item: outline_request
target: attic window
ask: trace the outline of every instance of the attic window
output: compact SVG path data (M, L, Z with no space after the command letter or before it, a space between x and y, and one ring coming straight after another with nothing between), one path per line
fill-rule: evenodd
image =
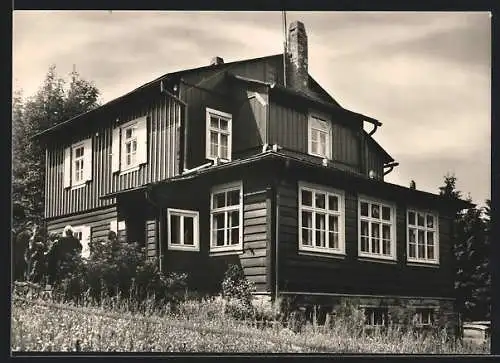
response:
M232 124L232 115L224 112L209 108L206 108L206 158L212 160L219 158L227 161L231 160L232 144L231 140Z
M311 114L309 117L308 126L308 153L312 155L317 156L324 158L331 159L332 137L332 131L330 123L326 119L326 118Z

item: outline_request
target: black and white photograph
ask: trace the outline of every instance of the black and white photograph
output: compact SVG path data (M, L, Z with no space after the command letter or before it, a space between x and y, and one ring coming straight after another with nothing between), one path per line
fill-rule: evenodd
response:
M491 139L492 13L485 11L256 11L16 10L12 12L12 94L11 355L37 353L66 355L110 353L282 354L490 354L492 309L491 218Z

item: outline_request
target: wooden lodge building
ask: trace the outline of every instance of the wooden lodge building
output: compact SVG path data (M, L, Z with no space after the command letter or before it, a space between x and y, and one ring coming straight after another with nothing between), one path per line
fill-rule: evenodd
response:
M290 23L287 53L228 63L216 56L208 66L169 73L97 108L54 126L38 135L46 150L45 216L49 232L60 232L67 223L75 227L84 245L91 240L105 239L109 230L114 230L145 247L148 256L159 256L161 271L188 272L190 288L202 291L216 291L229 264L240 264L247 278L256 284L256 296L289 298L305 306L335 307L343 298L354 301L365 308L368 325L386 324L397 307L402 308L420 324L456 325L457 317L453 309L454 274L452 248L452 219L457 210L468 207L467 202L446 200L441 196L384 182L384 178L397 164L388 152L371 137L382 122L342 107L308 73L307 36L302 22ZM374 126L370 132L363 130L365 122Z

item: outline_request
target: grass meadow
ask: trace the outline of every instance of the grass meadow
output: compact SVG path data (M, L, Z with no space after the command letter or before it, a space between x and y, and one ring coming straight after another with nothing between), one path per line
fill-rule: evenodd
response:
M139 313L133 312L126 304L111 300L105 306L76 306L34 298L14 297L12 302L11 345L12 351L74 352L194 352L217 353L374 353L397 354L490 354L489 345L478 346L466 345L457 340L449 339L441 332L427 336L410 331L404 332L396 328L390 328L383 332L374 331L369 334L362 327L346 318L340 318L327 326L305 325L301 331L296 333L276 321L261 325L256 319L238 320L226 314L224 300L220 298L182 301L176 311L146 309Z

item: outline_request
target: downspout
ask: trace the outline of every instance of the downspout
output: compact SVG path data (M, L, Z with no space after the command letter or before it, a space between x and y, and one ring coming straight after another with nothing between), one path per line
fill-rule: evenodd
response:
M390 173L394 168L395 167L399 165L399 163L397 162L393 162L383 165L383 168L391 168L389 169L390 170L384 171L384 176Z
M372 136L376 131L378 127L378 125L374 123L373 124L373 129L367 134L370 136Z
M278 179L276 179L274 183L273 190L274 197L273 199L275 204L274 213L274 217L275 235L274 239L275 245L275 288L274 294L276 300L278 298L279 290L279 261L278 257L279 253L279 208L280 198L278 190Z
M183 170L187 170L188 166L187 164L188 146L188 141L187 143L188 137L188 109L187 105L184 105L184 116L183 121L184 119L183 126Z
M158 248L159 256L159 269L161 273L163 270L163 266L162 245L162 236L161 227L163 218L163 214L162 210L158 204L154 202L150 195L151 191L151 187L147 187L145 191L145 196L146 200L154 206L158 211L159 216L159 220L157 223Z

